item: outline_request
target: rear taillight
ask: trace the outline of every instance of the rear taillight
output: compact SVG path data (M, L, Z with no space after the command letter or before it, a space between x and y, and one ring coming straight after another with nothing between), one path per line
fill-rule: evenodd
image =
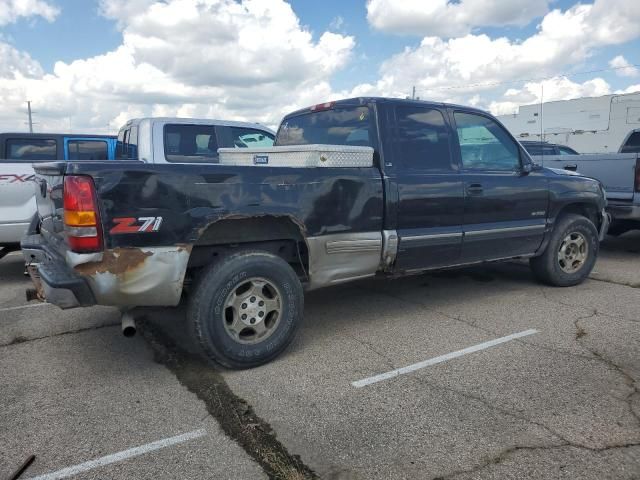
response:
M640 192L640 158L637 158L635 168L635 192Z
M94 184L92 178L85 176L64 176L64 222L67 241L72 251L82 253L88 253L101 251L103 246L102 233Z

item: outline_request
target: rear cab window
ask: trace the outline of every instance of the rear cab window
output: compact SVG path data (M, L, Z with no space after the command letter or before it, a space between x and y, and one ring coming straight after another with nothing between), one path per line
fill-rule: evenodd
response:
M334 108L317 111L311 110L307 113L298 114L284 119L277 133L275 146L319 144L354 146L369 146L375 148L372 115L368 106L342 106L338 105Z
M5 158L3 161L7 163L16 162L28 162L26 163L53 161L57 159L57 140L53 138L49 139L45 138L7 138L5 141Z
M108 160L108 142L101 140L70 140L67 142L68 156L69 160Z

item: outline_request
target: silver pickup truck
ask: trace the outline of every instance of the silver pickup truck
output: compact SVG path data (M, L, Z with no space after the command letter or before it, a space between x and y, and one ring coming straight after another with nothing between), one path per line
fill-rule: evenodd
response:
M548 155L531 157L535 162L549 168L554 168L577 172L585 176L597 179L603 184L607 194L607 211L612 215L612 223L609 229L609 234L614 235L622 234L629 230L640 229L640 153L613 153L610 154Z
M273 131L259 124L218 120L179 118L141 118L129 120L120 130L116 141L116 136L48 134L0 133L0 258L19 247L19 243L36 212L33 164L64 159L74 161L134 160L151 163L179 162L200 163L218 163L218 147L236 148L267 147L273 145L275 135Z

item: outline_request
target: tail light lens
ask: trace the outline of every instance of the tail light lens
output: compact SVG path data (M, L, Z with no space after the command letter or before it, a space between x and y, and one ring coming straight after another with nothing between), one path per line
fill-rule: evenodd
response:
M315 112L323 111L332 109L336 102L332 101L331 102L327 102L315 105L310 107L310 111Z
M101 251L103 247L103 240L96 195L93 180L86 176L65 176L63 189L64 221L67 241L72 251L80 253L88 253Z
M640 159L639 157L636 161L635 170L635 192L640 192Z

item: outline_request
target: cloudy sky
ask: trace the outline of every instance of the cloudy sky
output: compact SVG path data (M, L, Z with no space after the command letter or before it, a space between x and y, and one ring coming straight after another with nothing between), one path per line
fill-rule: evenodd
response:
M518 105L538 102L544 85L544 101L640 90L640 52L640 0L595 0L591 3L560 0L273 0L0 0L0 130L26 130L26 100L32 101L36 131L113 132L128 118L152 115L238 119L276 125L287 111L335 98L361 95L410 96L414 85L420 98L470 104L498 113L512 113Z

